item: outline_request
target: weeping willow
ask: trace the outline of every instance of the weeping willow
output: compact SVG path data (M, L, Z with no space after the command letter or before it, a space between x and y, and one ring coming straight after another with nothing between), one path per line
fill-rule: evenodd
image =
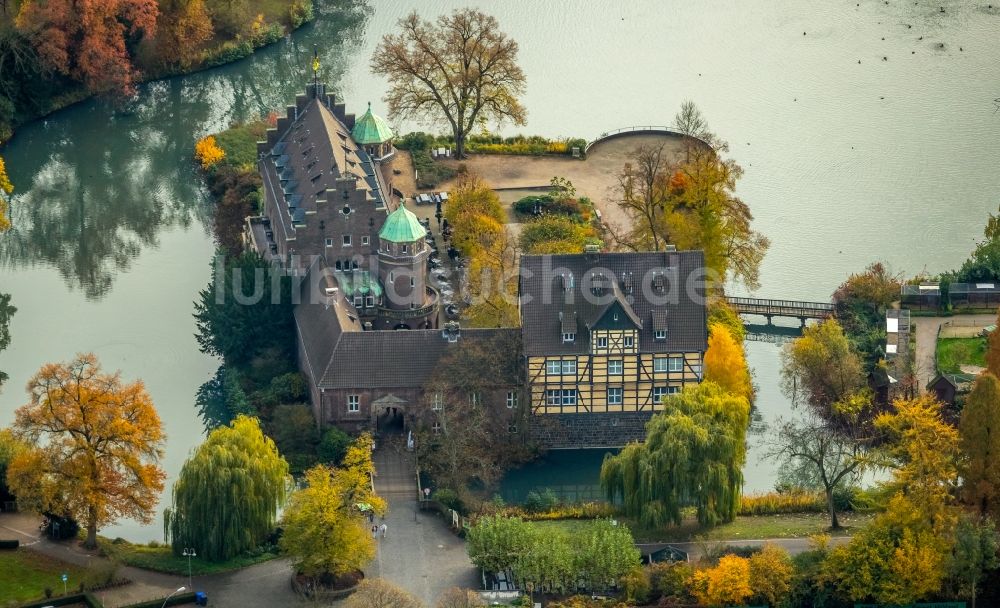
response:
M164 531L176 554L180 554L183 548L195 548L199 557L213 561L224 561L259 545L274 529L278 510L284 503L290 489L289 466L279 454L272 440L264 436L256 418L239 416L228 426L218 427L185 463L173 488L172 507L165 512Z
M680 525L682 506L696 506L699 524L710 525L732 520L737 512L743 479L742 470L746 455L745 436L749 421L749 403L745 397L726 392L714 383L707 382L667 398L664 411L654 416L647 424L646 442L629 444L617 455L605 456L600 477L602 486L610 501L620 501L626 516L638 518L644 526L659 527L669 523Z

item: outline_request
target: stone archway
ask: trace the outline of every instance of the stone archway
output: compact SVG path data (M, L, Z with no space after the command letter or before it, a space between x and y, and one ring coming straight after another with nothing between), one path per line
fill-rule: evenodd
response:
M390 393L378 398L372 402L371 413L372 417L371 424L377 435L403 435L407 429L406 412L407 401Z

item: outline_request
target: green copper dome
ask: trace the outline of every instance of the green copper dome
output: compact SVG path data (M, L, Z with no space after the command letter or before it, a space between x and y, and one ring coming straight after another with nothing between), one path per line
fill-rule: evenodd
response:
M353 139L360 145L379 144L386 142L394 137L394 133L384 119L372 113L370 101L366 113L360 118L356 122L352 132Z
M401 203L397 209L388 216L379 233L380 239L397 243L404 243L417 241L424 238L426 234L426 229L419 221L415 214L410 211Z

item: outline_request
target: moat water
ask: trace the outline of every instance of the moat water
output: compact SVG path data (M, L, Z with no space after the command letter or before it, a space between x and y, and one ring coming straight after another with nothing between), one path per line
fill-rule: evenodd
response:
M995 101L1000 95L1000 9L962 0L800 2L796 0L639 1L626 3L514 1L482 4L521 45L521 64L527 74L529 122L520 132L592 138L607 130L635 124L668 124L684 99L694 100L746 170L737 190L756 215L755 226L773 240L762 270L760 296L825 300L847 274L878 258L909 274L954 268L968 255L989 213L1000 203L1000 120ZM202 135L285 105L301 88L314 44L320 47L323 75L357 112L369 101L383 114L384 80L370 76L367 62L379 38L414 7L430 19L470 0L318 1L318 20L287 39L237 64L143 86L136 100L122 107L91 100L24 127L3 151L16 187L12 231L0 238L0 290L14 295L13 343L0 360L11 379L0 395L0 426L11 422L13 409L25 401L24 383L44 362L64 360L79 351L96 351L105 366L145 380L170 435L165 460L169 485L203 432L193 404L195 391L214 371L218 362L197 351L191 304L207 281L212 250L207 199L191 163L192 144ZM778 388L778 346L754 342L747 346L759 391L760 428L789 409ZM530 482L530 469L515 475L504 488L595 483L600 457L562 455L541 481ZM746 490L768 490L774 483L774 466L760 458L760 432L751 433ZM135 540L160 539L162 526L124 521L102 532Z

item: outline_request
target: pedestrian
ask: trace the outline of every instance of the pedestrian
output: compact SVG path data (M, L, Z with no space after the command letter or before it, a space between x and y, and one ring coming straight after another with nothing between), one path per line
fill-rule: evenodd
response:
M382 523L381 526L381 534L383 539L386 538L387 527L386 523Z
M374 511L369 511L368 518L370 523L374 524L374 518L375 516Z
M371 528L373 539L377 539L378 537L378 533L379 529L378 526L373 524Z

